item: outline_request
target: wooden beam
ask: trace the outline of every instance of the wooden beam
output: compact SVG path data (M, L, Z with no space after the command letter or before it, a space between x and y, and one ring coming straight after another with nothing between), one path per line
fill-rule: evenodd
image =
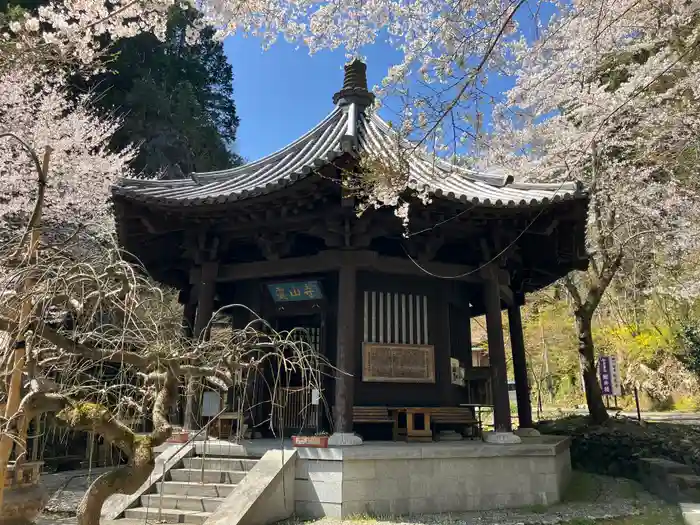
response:
M217 274L218 266L217 262L208 261L204 263L200 274L201 278L198 289L197 309L194 327L194 334L195 339L200 339L206 336L205 331L209 325L213 312L214 299L216 291Z
M193 337L196 341L207 338L210 331L210 321L213 313L214 299L216 288L216 280L218 265L215 261L208 261L203 263L201 274L201 280L198 287L198 295L197 306L194 324ZM199 408L196 403L199 398L200 389L194 378L190 377L187 379L186 394L186 401L184 421L184 427L188 430L194 430L196 427Z
M192 338L194 334L195 319L196 319L197 304L195 300L190 300L185 303L183 308L182 331L183 335L187 338Z
M502 285L499 281L500 293L501 301L509 307L515 305L515 299L512 289L507 285Z
M334 251L321 252L313 256L281 259L276 261L263 261L237 264L221 265L217 278L219 282L227 282L257 278L271 278L297 274L311 274L338 270L345 264L352 264L359 270L371 270L382 273L414 276L427 278L433 276L450 280L470 282L480 282L482 278L476 268L468 266L436 262L416 263L403 258L383 256L371 251ZM497 269L499 284L509 284L509 274L504 270ZM190 275L190 282L194 284L200 281L199 269L193 269Z

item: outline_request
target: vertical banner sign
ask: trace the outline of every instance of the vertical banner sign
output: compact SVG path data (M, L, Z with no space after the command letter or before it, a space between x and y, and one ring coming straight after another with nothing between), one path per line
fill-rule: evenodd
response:
M622 391L618 365L616 356L608 357L609 361L609 365L611 380L613 396L622 396Z
M600 381L602 393L604 395L612 395L612 384L610 374L609 359L605 356L600 356L598 364Z
M610 356L601 356L598 361L598 365L601 388L603 395L614 396L619 396L622 394L621 389L621 385L619 375L619 371L616 357Z

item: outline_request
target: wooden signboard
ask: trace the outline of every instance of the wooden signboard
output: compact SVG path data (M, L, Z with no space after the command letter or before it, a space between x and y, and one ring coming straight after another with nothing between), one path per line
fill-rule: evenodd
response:
M434 349L433 345L415 345L372 343L363 343L363 381L368 382L431 383L435 383Z

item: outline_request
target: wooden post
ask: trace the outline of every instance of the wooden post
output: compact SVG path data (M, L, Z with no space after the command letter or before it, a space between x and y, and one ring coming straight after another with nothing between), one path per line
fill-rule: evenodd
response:
M528 381L527 364L520 307L518 304L514 304L508 308L508 315L511 345L516 393L519 424L519 428L533 428L531 401Z
M435 343L444 345L444 352L436 352L436 361L439 355L443 357L435 363L436 369L436 380L440 382L439 387L440 403L444 406L452 406L454 398L453 394L454 390L451 380L451 357L460 357L452 354L453 350L452 339L453 338L450 311L450 302L447 300L449 287L444 286L445 292L443 298L437 303L437 309L439 317L438 322L440 329L439 337Z
M512 432L505 353L501 312L500 291L497 274L493 266L485 267L483 286L483 296L486 315L487 333L491 378L492 393L494 408L494 426L496 432L507 433Z
M201 281L198 292L198 297L194 328L194 338L199 339L206 338L205 330L207 329L213 313L214 300L216 291L216 282L218 271L218 262L213 261L202 264Z
M18 411L21 401L21 394L22 376L25 368L26 358L26 326L32 307L32 302L30 298L25 298L22 304L19 319L19 332L15 338L11 339L13 346L12 372L10 379L4 416L6 420L14 416ZM29 264L36 258L41 235L41 227L43 206L51 152L51 148L47 146L44 152L43 162L38 175L39 180L37 201L29 225L31 229L26 257ZM0 513L3 506L6 473L14 442L10 435L3 433L0 439ZM22 285L24 291L30 290L35 284L34 277L27 277ZM27 422L19 426L25 435L15 436L20 442L24 441L26 447L26 436Z
M192 338L194 335L194 330L197 308L197 302L191 298L184 304L183 312L182 329L183 335L187 338Z
M335 396L334 419L334 431L338 433L351 433L353 429L352 414L354 398L355 353L356 267L344 263L339 270L338 290L337 325L337 348Z
M179 299L183 307L183 315L181 327L183 337L192 340L194 335L194 329L197 306L197 288L194 285L187 290L181 290ZM184 428L185 424L185 418L187 399L186 393L181 390L183 389L179 389L178 401L177 418ZM185 385L185 391L188 387L189 380Z
M199 341L208 337L209 331L209 325L213 312L214 300L216 289L216 281L218 270L218 263L215 261L210 261L202 265L201 280L198 290L198 297L193 335L195 341ZM198 411L196 405L199 398L198 391L195 380L192 377L187 379L184 425L185 430L194 430L197 424L197 415Z
M31 460L36 462L39 458L39 449L41 442L41 428L42 416L36 416L33 421L34 436L32 442Z

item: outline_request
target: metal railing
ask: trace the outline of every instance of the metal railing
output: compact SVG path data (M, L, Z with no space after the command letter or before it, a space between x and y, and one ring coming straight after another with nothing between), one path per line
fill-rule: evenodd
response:
M188 436L188 440L180 445L170 458L177 456L185 447L192 444L202 432L205 432L204 444L207 440L210 426L219 419L220 416L227 411L227 407L222 409L214 416L201 428L193 435ZM163 468L163 472L161 476L159 496L158 521L162 523L162 511L163 507L162 503L164 491L164 484L167 473L164 461ZM200 483L203 483L205 462L203 458L202 462ZM206 454L206 444L204 450L204 458Z

